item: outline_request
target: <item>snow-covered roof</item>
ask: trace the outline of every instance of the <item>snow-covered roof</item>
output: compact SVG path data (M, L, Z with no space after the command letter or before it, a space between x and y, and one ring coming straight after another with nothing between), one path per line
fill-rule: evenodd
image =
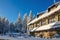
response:
M48 7L48 9L55 5L57 6L60 5L60 1L58 2L57 2L52 5ZM45 13L47 11L49 10L47 10L45 11L40 12L36 15L39 15Z
M31 32L36 31L47 30L53 28L60 27L60 21L58 22L50 23L50 24L38 27L37 27L32 30L31 31Z
M37 12L37 16L45 13L45 11L43 11L38 13Z
M52 5L48 7L48 9L55 5L57 6L60 5L60 1L58 2L57 2Z
M29 25L33 23L38 21L39 20L49 16L50 15L55 13L53 12L59 11L60 9L60 4L57 8L52 11L48 12L50 13L47 12L42 15L39 17L33 20L29 23L26 25Z

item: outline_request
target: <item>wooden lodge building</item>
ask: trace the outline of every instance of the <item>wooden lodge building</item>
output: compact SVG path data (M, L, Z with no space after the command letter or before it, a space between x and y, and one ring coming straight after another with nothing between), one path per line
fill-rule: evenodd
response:
M55 33L56 34L60 35L60 2L56 2L58 3L55 3L49 7L48 8L47 10L38 14L36 18L31 21L27 24L28 26L28 31L29 29L28 34L29 34L33 36L38 37L49 38L54 37Z

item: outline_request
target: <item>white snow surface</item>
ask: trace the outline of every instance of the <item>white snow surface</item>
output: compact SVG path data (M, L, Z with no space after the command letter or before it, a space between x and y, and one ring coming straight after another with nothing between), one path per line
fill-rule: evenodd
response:
M49 39L51 38L46 39L48 38L44 38L34 37L30 37L24 38L23 36L21 37L14 37L16 38L12 37L4 36L0 36L0 39L11 40L60 40L60 38L55 38Z

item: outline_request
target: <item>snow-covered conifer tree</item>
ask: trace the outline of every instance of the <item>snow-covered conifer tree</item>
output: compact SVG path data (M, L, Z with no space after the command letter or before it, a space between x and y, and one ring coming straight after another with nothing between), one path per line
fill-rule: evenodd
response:
M29 21L31 21L33 19L32 10L30 10L29 17Z
M11 33L14 32L14 23L12 21L10 24L10 31Z
M9 22L7 18L5 20L5 27L7 33L9 30Z
M22 27L23 32L27 33L25 32L27 32L27 14L24 14L23 21L23 29Z
M16 28L20 33L22 29L22 21L20 17L20 13L19 13L16 23L15 23L17 28Z

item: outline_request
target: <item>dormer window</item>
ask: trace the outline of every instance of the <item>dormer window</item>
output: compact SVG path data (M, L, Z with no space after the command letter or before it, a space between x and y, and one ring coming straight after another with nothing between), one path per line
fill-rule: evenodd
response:
M48 12L53 11L57 6L56 5L52 5L52 6L48 8Z

